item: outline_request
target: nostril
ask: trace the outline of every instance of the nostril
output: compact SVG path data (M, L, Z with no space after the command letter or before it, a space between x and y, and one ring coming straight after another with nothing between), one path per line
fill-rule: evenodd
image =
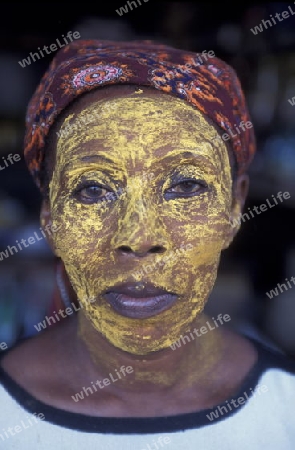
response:
M150 249L150 253L162 253L166 250L161 246L154 246L154 247Z
M126 254L135 253L138 255L136 256L143 256L148 253L163 253L165 252L165 248L163 246L157 245L152 247L148 250L141 252L137 252L134 250L129 246L125 245L121 245L119 248L120 251L126 253Z
M132 250L129 246L123 245L121 247L120 245L120 250L126 253L131 253L132 251Z

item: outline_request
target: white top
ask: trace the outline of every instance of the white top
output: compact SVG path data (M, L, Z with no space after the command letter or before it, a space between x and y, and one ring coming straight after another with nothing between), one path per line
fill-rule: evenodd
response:
M258 352L258 361L249 373L235 395L220 405L201 412L153 418L98 418L69 412L44 404L33 397L16 383L0 367L0 449L7 450L123 450L280 450L295 450L295 363L288 360L283 356L254 342Z

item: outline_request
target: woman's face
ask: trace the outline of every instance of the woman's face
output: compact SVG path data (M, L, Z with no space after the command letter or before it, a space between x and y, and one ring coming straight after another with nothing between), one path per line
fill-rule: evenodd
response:
M156 91L142 90L138 92L90 99L86 105L71 112L63 122L57 142L56 159L50 186L50 207L51 221L60 230L53 236L55 251L62 259L71 282L90 322L114 346L128 352L141 355L166 348L188 330L196 317L202 310L215 281L221 251L229 245L234 233L230 221L232 202L232 184L230 163L226 145L216 139L217 131L206 120L202 114L181 100ZM147 314L142 318L127 317L114 309L102 294L110 287L121 282L152 282L155 286L177 294L177 301L158 314ZM215 147L211 142L219 142Z

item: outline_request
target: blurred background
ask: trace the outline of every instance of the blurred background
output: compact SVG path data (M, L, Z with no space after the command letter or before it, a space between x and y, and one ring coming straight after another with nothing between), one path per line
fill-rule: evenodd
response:
M258 152L251 170L250 194L244 211L270 201L280 191L290 193L290 198L243 223L239 234L231 248L223 253L218 280L207 306L210 317L222 313L231 315L230 326L278 347L295 357L295 287L284 288L271 298L266 294L295 275L295 20L295 7L294 3L234 3L230 5L212 3L145 1L127 4L125 0L118 2L99 2L85 6L59 3L18 4L12 1L0 4L0 254L19 241L40 232L39 216L40 196L24 164L22 149L26 105L53 56L49 54L22 68L19 62L45 45L49 46L69 31L78 31L83 39L135 40L150 39L192 51L212 50L236 69L245 92L257 137ZM7 257L2 253L0 257L0 345L3 341L10 347L20 339L37 333L34 326L50 312L53 291L64 290L55 261L43 237L33 244ZM272 25L262 26L262 21L288 10L290 16ZM60 296L65 303L71 293L68 286L68 293L62 292ZM9 154L16 155L15 159L7 159ZM254 30L258 24L262 31Z

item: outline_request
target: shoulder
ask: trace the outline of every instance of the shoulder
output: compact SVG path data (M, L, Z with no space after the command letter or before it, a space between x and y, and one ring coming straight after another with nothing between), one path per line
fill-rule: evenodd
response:
M247 338L247 341L256 349L257 355L257 359L255 363L245 379L244 386L245 387L251 388L260 394L266 392L270 393L269 398L274 402L278 399L282 403L283 398L287 400L287 399L292 397L295 401L295 360L289 357L280 350L260 342L256 340Z
M243 392L247 389L251 391L262 389L263 392L269 391L273 395L288 397L288 392L295 391L295 360L289 357L278 349L255 339L234 333L230 331L226 333L226 364L223 368L226 374L226 382L229 382L232 387L230 394L233 395Z

